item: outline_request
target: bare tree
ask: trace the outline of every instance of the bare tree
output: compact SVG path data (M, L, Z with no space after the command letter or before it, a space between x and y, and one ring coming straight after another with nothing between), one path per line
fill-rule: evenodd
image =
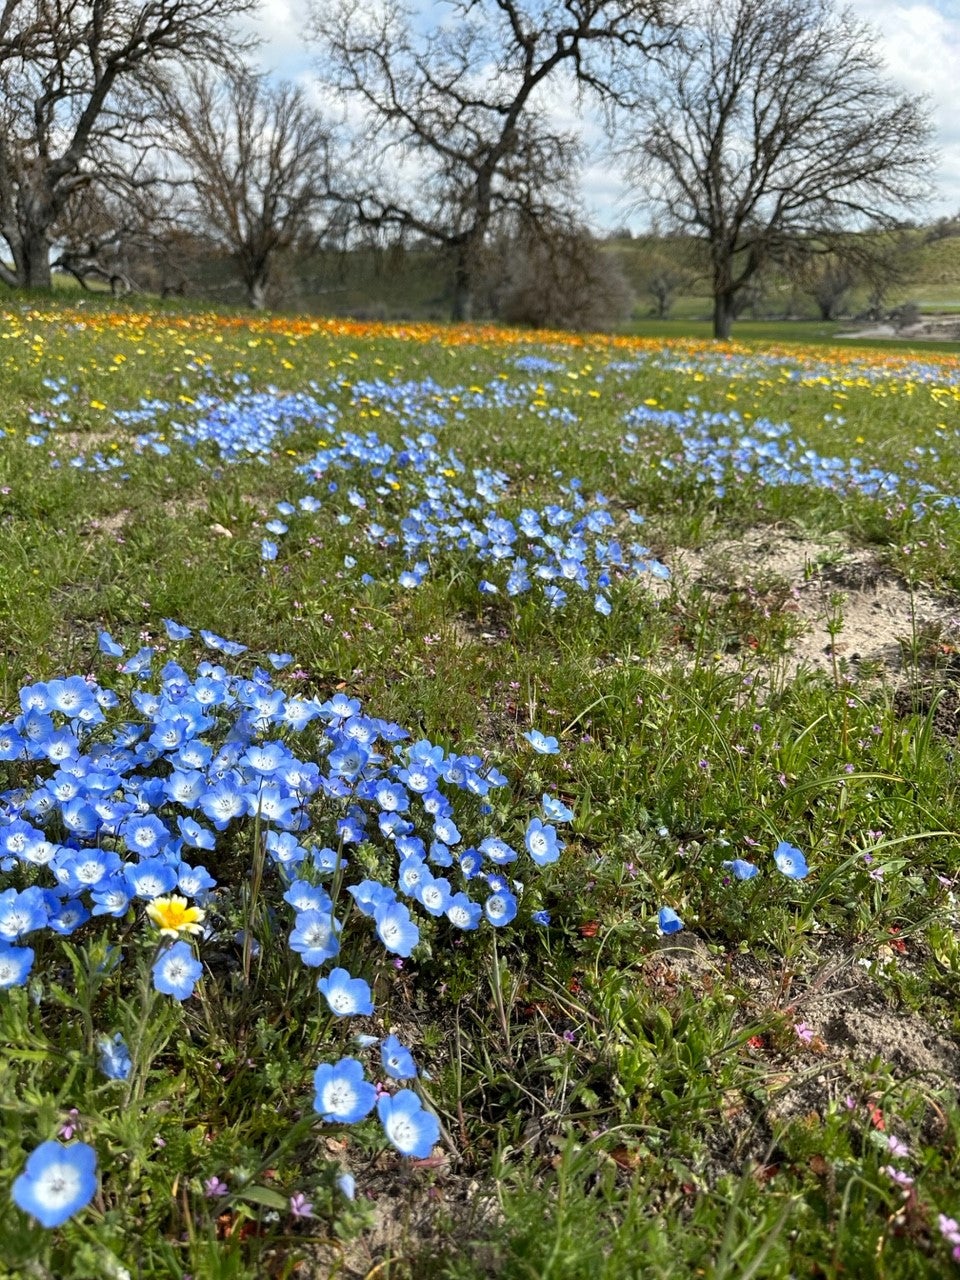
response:
M884 319L887 297L891 289L904 284L910 277L917 264L917 237L909 232L901 231L874 237L870 246L871 252L858 262L858 273L860 279L867 289L867 312L870 319L877 321Z
M644 264L642 278L644 291L653 299L653 310L657 319L668 319L677 295L690 287L694 281L694 273L681 264L664 255L652 254Z
M138 87L165 62L198 59L221 62L240 46L230 35L229 20L255 6L253 0L5 0L0 15L0 236L12 257L12 266L0 261L0 280L10 286L50 287L50 246L57 223L76 191L96 180L99 169L147 123Z
M555 229L548 239L536 230L530 235L521 227L497 240L488 256L495 297L494 313L505 322L543 328L595 331L610 329L628 316L634 301L616 252L603 248L584 227L573 224Z
M405 229L445 247L452 254L454 279L453 318L470 319L482 247L490 231L504 218L521 218L526 227L544 226L567 223L574 217L573 176L578 160L577 138L552 124L545 92L567 71L566 89L574 97L587 88L609 98L616 94L623 62L647 57L673 37L668 22L671 0L442 0L443 12L431 30L423 32L400 0L315 0L313 31L323 51L321 74L363 123L357 146L366 173L340 185L339 197L351 206L357 222Z
M761 268L799 250L830 251L833 237L869 225L892 226L899 211L921 202L930 166L930 123L922 100L905 94L884 77L873 37L848 9L837 13L828 0L693 0L686 39L667 51L657 75L644 93L641 123L630 141L637 189L662 207L673 225L705 238L710 251L715 337L728 337L738 298Z
M835 254L818 258L804 257L799 264L796 280L798 288L815 301L821 320L832 321L839 317L847 303L857 278L853 263Z
M287 83L276 85L248 71L237 71L215 78L201 71L189 76L181 92L167 97L175 127L171 145L195 194L195 219L231 256L239 268L250 305L257 310L265 307L275 257L303 238L323 203L327 185L330 137L327 127L299 89Z

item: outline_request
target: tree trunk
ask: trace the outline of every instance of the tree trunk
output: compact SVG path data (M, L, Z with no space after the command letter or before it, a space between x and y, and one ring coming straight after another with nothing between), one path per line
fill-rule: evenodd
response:
M266 309L267 297L268 279L265 275L253 278L247 282L248 294L248 301L251 308L258 311Z
M725 341L729 339L734 315L734 295L732 291L718 290L714 296L713 321L713 335L716 340Z
M470 322L473 317L473 274L470 248L461 248L458 252L454 273L453 297L451 311L451 319L455 322Z
M41 290L51 290L50 248L45 232L30 228L16 248L15 263L20 286L28 289Z

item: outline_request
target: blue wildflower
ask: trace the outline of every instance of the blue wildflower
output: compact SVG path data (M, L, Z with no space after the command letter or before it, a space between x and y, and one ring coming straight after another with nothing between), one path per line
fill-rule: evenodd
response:
M759 874L759 867L746 860L737 858L738 859L727 860L722 863L723 867L730 869L737 880L750 880Z
M324 1063L319 1065L314 1074L314 1109L329 1123L356 1123L370 1113L377 1100L377 1089L365 1079L362 1064L354 1058L344 1057L335 1064Z
M455 927L465 930L472 930L477 928L483 912L481 905L472 901L464 892L458 892L452 896L445 913L448 919Z
M317 988L325 998L332 1012L339 1017L369 1015L373 1014L372 994L368 983L363 979L355 978L345 969L337 967L328 976L318 979Z
M132 1062L129 1049L125 1042L121 1033L117 1032L112 1036L102 1036L98 1042L98 1047L100 1051L99 1064L100 1069L108 1079L119 1080L127 1080L132 1070Z
M0 989L16 987L24 985L28 979L34 960L34 951L30 947L12 946L5 943L0 943Z
M550 822L571 822L574 817L574 811L557 798L544 792L541 801L544 814Z
M515 897L507 888L500 888L489 896L484 904L484 912L489 922L496 927L501 927L510 923L515 917L517 913L517 902Z
M683 930L683 924L676 912L668 906L660 907L658 915L658 925L660 932L666 935L671 935Z
M309 909L298 911L294 928L288 940L291 949L299 954L303 963L310 967L318 967L338 954L340 947L337 935L341 924L331 916L328 896L320 889L326 902L320 900L319 909Z
M96 1153L92 1147L82 1141L66 1145L50 1140L42 1143L30 1153L23 1172L15 1179L12 1188L12 1198L19 1208L38 1220L46 1229L57 1227L89 1204L97 1190Z
M196 984L202 973L202 965L195 957L189 944L180 940L164 950L159 956L152 968L154 986L157 991L169 995L181 1002L192 996Z
M808 865L802 852L794 846L786 842L781 841L777 846L774 852L774 860L778 870L786 877L792 879L803 879L808 873Z
M525 845L531 857L536 864L541 867L556 862L559 857L561 846L557 840L555 829L551 825L546 825L538 818L534 817L530 820L525 835Z
M401 1089L394 1095L382 1094L377 1103L377 1110L387 1138L402 1155L423 1159L428 1157L433 1147L439 1139L439 1123L436 1116L424 1109L420 1099L411 1089Z
M381 1059L384 1070L389 1077L399 1080L411 1079L417 1076L417 1070L411 1051L403 1045L396 1035L390 1033L381 1043Z
M378 936L387 950L404 958L409 957L419 941L419 930L411 918L408 910L403 904L395 902L388 905L377 907L374 912L374 919Z

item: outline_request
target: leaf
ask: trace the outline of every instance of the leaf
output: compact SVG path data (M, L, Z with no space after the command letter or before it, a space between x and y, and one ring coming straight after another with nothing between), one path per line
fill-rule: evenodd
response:
M251 1185L235 1193L234 1198L286 1213L289 1209L289 1202L287 1197L272 1189L258 1185Z

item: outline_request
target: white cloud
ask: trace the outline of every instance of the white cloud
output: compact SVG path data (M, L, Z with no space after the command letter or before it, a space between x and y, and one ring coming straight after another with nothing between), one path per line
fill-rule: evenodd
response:
M245 25L262 43L255 51L252 59L262 69L285 79L296 80L312 64L313 55L306 42L309 14L309 7L306 0L261 0L259 7L248 18Z
M859 17L879 32L878 49L885 61L889 74L911 94L927 94L936 132L935 141L940 150L940 164L932 182L936 192L929 209L933 215L960 210L960 118L956 110L957 86L960 82L960 0L941 0L937 2L897 3L892 0L854 0L853 6Z
M942 160L934 179L929 213L933 216L960 210L960 114L956 109L957 87L960 83L960 0L851 0L857 15L879 32L878 47L890 73L908 92L928 94ZM265 70L303 84L319 107L325 107L315 76L315 53L306 43L310 0L262 0L261 8L247 25L264 41L253 59ZM600 223L610 226L623 220L622 191L615 162L596 159L600 128L589 116L583 121L589 155L583 177L584 204ZM551 91L551 110L561 128L576 126L578 111L568 83Z

